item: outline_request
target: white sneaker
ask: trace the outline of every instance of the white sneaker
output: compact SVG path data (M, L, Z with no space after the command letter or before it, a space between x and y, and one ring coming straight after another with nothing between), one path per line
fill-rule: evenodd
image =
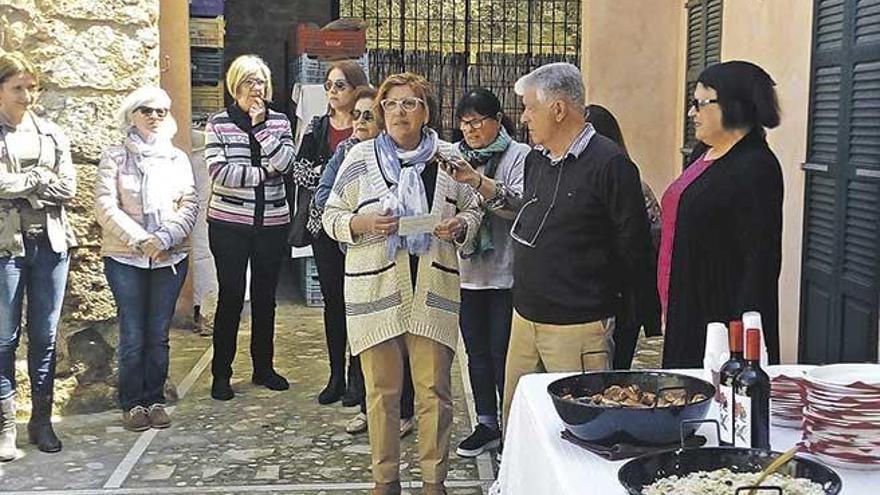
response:
M413 418L409 418L405 419L400 419L400 438L404 438L412 432L414 428L414 423Z
M346 424L345 431L350 434L358 434L367 431L367 417L365 413L360 412L355 416Z

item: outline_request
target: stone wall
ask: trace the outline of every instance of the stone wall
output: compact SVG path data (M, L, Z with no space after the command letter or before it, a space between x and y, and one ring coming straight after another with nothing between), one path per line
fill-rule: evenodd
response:
M273 107L286 112L289 105L290 88L287 75L287 42L296 28L296 24L310 22L322 26L331 20L331 2L327 0L318 1L312 0L226 0L225 9L226 30L224 59L226 68L235 57L244 54L256 54L262 57L271 69L275 95Z
M96 165L103 150L122 139L113 121L113 113L126 94L140 86L159 84L159 0L0 0L0 50L23 52L40 70L42 91L37 111L62 126L70 139L78 176L78 193L68 209L81 246L72 252L69 280L59 339L59 383L56 389L63 403L71 393L78 399L68 404L67 410L95 410L113 406L112 372L115 325L110 321L115 315L115 308L105 280L99 252L100 230L94 220L93 188ZM19 390L27 390L26 384L20 383Z

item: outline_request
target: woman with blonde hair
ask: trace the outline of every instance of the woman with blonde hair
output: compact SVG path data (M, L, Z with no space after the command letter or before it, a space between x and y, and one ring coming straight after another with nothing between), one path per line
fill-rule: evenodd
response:
M155 87L143 87L129 94L118 109L117 118L121 130L125 135L124 142L105 151L99 166L95 189L97 219L103 230L102 252L106 276L116 303L119 324L118 367L118 395L125 428L131 431L141 431L151 428L167 428L172 423L164 407L164 390L169 364L169 327L188 266L188 238L194 225L198 207L191 164L185 153L172 145L171 140L178 128L170 113L171 101L165 90Z
M234 100L226 109L212 116L207 123L205 159L212 183L207 215L210 248L215 260L219 290L214 326L211 396L217 400L230 400L235 396L230 382L238 332L245 294L246 272L250 265L252 383L277 391L289 389L288 381L275 371L273 363L276 289L282 262L288 255L286 239L290 216L283 176L292 169L295 155L290 123L285 115L267 108L273 92L270 70L262 59L254 55L242 55L234 60L226 74L227 89Z
M56 355L56 337L68 271L69 249L75 245L73 231L66 215L65 206L76 193L75 171L72 163L68 141L59 127L35 115L31 109L39 93L39 75L31 63L18 53L0 54L0 462L16 458L15 395L15 354L20 337L24 300L27 299L28 371L31 388L32 414L27 428L29 441L45 452L60 452L62 444L53 430L51 422Z
M380 87L376 106L379 125L383 130L376 139L356 144L347 154L330 193L322 219L326 234L347 246L345 261L345 305L351 353L360 356L366 388L368 427L375 485L372 495L401 494L399 466L400 450L399 428L400 398L404 384L404 361L409 361L416 396L420 462L424 495L444 495L452 421L451 366L457 342L460 300L458 251L471 252L482 216L473 189L440 172L440 166L459 153L454 145L441 140L428 126L433 98L430 84L424 77L410 73L390 75ZM407 230L398 231L407 222Z

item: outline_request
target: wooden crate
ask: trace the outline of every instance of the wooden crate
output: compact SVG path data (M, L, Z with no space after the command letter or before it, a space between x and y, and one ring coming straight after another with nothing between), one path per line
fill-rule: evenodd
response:
M220 82L215 85L206 85L194 86L191 88L192 104L192 114L194 118L205 118L221 110L225 107L225 90L223 82Z
M225 22L223 16L212 18L189 18L189 29L190 43L191 47L220 48L224 48L225 28Z

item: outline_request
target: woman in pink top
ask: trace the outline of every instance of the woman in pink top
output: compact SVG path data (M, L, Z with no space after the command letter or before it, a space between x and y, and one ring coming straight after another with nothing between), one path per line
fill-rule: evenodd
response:
M706 325L713 321L730 321L753 309L762 313L770 361L778 363L778 280L781 262L783 180L779 162L766 143L765 129L779 125L779 110L773 81L765 71L750 62L732 61L708 67L699 77L689 112L699 142L684 173L671 184L662 199L663 218L658 273L658 289L665 319L664 368L690 368L702 366Z

